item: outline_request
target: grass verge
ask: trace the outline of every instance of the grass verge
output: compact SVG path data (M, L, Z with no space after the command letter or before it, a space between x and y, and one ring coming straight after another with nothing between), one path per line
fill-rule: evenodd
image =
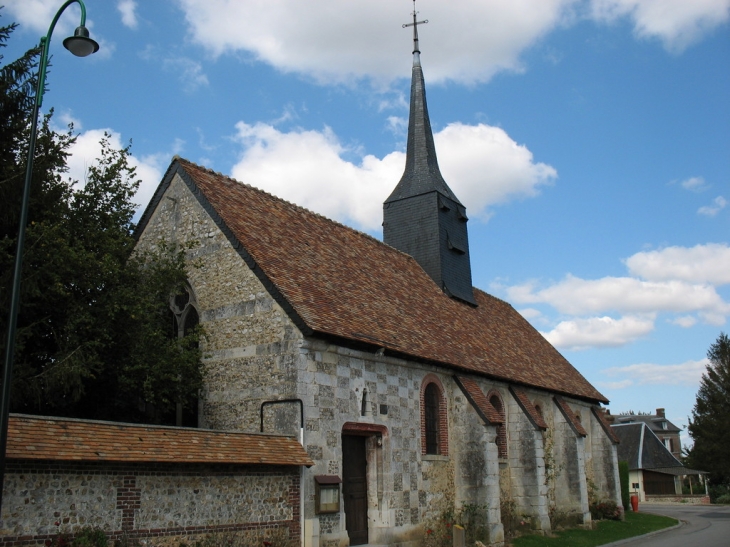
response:
M517 538L511 543L515 547L594 547L620 540L648 533L675 525L678 521L673 518L645 513L635 513L628 511L625 515L625 521L606 520L598 522L597 528L593 530L573 529L558 532L552 537L532 535Z

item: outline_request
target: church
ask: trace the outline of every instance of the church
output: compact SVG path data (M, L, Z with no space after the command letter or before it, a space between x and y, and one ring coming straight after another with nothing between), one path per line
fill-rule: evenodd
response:
M430 124L414 13L414 46L406 166L402 177L383 204L383 241L176 156L137 226L138 250L154 249L162 244L188 246L188 288L175 312L181 322L199 321L207 332L203 349L206 380L199 402L198 427L219 430L289 434L298 439L315 465L301 470L301 511L303 546L420 545L433 522L467 508L482 515L484 544L501 545L513 524L546 533L559 524L590 524L589 503L608 499L620 504L616 440L599 405L609 402L536 330L508 303L472 286L467 211L440 173Z

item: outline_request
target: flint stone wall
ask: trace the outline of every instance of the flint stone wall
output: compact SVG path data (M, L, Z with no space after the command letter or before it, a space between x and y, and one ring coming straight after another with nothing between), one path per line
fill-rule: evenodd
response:
M162 244L187 247L186 254L188 281L195 297L197 310L206 335L202 345L206 377L199 410L199 426L213 429L245 431L259 431L261 403L294 396L303 336L253 271L246 265L241 256L179 176L175 176L139 238L136 251L157 251ZM287 434L298 434L298 409L276 407L266 413L264 428L266 432L278 431ZM276 421L296 424L293 428L276 427Z
M336 515L317 515L314 506L314 475L342 475L342 436L344 423L369 424L383 428L382 446L377 445L373 434L368 441L368 518L371 544L416 543L422 539L422 522L449 504L471 503L488 505L495 543L500 541L498 484L518 498L525 511L536 516L540 527L546 529L547 489L544 466L544 440L540 432L530 431L521 410L516 407L505 383L478 379L484 393L498 388L506 405L508 431L512 437L508 460L498 463L493 427L477 423L452 378L452 371L420 363L347 348L303 335L244 259L177 175L149 221L137 249L155 249L160 242L193 244L187 255L189 282L196 298L200 318L207 335L203 348L207 375L200 406L200 426L220 429L258 432L261 416L267 433L298 434L301 416L298 404L262 406L265 401L294 398L303 401L303 444L316 466L303 472L302 481L305 528L311 530L311 545L322 547L345 546L348 542L343 508ZM579 513L587 511L584 446L560 417L552 418L550 408L557 412L549 395L536 392L555 438L555 457L565 475L555 482L571 485L558 494L560 509ZM448 420L448 456L421 456L421 414L419 396L423 381L427 374L436 374L444 388Z
M283 528L289 538L299 540L300 526L299 469L294 467L213 466L144 464L115 465L33 461L9 461L6 472L0 533L0 546L41 545L61 533L75 534L85 526L102 528L113 540L128 537L155 541L170 536L189 538L212 533L258 530L264 532Z
M507 431L509 448L508 459L511 499L515 502L517 514L530 517L531 527L539 530L550 531L550 523L548 509L548 489L545 471L544 437L542 432L532 424L513 396L509 394L505 399L509 418ZM536 401L539 396L531 392L527 392L531 400ZM543 409L546 405L541 401L537 401Z

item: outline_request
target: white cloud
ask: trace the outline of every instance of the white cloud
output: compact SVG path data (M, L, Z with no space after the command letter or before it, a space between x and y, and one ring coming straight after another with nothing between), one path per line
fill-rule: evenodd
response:
M8 11L9 18L23 26L28 28L42 35L46 34L50 25L60 6L58 0L6 0L2 3ZM57 23L56 32L66 35L71 34L80 21L80 7L76 4L71 4Z
M713 201L714 205L710 206L704 206L698 209L698 213L706 216L713 217L723 209L727 206L727 200L722 196L717 196Z
M328 127L322 131L298 130L283 132L269 124L259 123L251 125L239 121L237 137L243 145L241 160L231 169L233 177L334 219L353 223L363 230L379 230L382 220L382 204L402 175L405 164L405 154L396 150L381 159L371 155L364 155L358 165L342 158L346 155L358 154L358 149L344 145ZM468 214L486 219L488 206L514 198L535 195L539 186L548 182L557 175L552 167L532 161L532 154L523 146L516 145L503 130L480 124L476 126L451 124L435 135L442 172L456 194L469 205Z
M624 16L630 17L634 25L635 34L641 38L658 38L667 50L674 52L680 52L690 45L700 40L706 33L727 22L730 17L730 0L591 0L592 16L598 20L611 21Z
M680 183L683 188L687 190L695 192L699 192L703 191L709 187L703 177L691 177L684 180Z
M29 30L33 33L37 33L39 38L46 35L52 21L62 4L59 0L4 0L0 5L4 7L2 11L7 20L13 21L19 24L21 29ZM74 29L80 24L81 11L78 3L73 3L66 8L56 24L52 37L53 44L57 40L73 35ZM115 47L93 32L94 25L93 10L87 9L86 27L90 30L91 37L100 44L99 52L94 55L94 59L109 58Z
M295 72L323 83L350 83L361 77L371 77L375 82L386 83L408 74L412 37L411 29L397 28L410 20L410 3L385 0L346 2L339 0L318 0L315 4L295 0L271 2L252 0L177 0L187 20L193 39L215 55L231 52L246 52L253 58L285 72ZM553 30L579 22L581 14L596 21L609 22L622 17L631 17L638 38L658 38L670 51L680 51L727 20L729 0L513 0L509 2L486 2L479 0L463 0L457 4L435 0L418 0L419 19L428 19L430 24L419 27L420 45L427 63L427 81L452 80L467 83L483 82L501 70L524 71L520 55Z
M697 324L697 318L692 316L681 316L683 317L678 317L670 321L670 323L674 324L683 328L689 328Z
M137 3L133 0L120 0L116 6L122 17L122 23L126 26L132 29L137 28L138 23L136 13Z
M627 379L623 380L614 382L597 382L598 386L605 389L622 389L633 386L633 381Z
M524 308L517 311L524 317L529 320L539 319L542 315L542 312L534 308Z
M63 176L83 184L86 179L86 174L90 165L100 156L101 150L100 142L105 132L110 134L110 143L113 148L119 149L126 146L119 133L109 129L92 129L78 134L75 144L70 148L70 155L67 161L69 172ZM139 190L133 199L136 204L144 206L148 203L161 179L166 167L165 161L169 161L170 154L162 153L138 158L132 155L129 159L130 164L136 168L137 177L142 181Z
M542 314L524 315L529 320L554 327L543 335L555 346L572 349L626 345L652 332L656 318L663 313L665 322L683 328L691 328L700 322L721 327L730 313L730 305L715 288L730 283L730 245L710 243L689 248L677 246L637 253L625 260L630 276L622 277L607 277L591 280L568 275L560 281L548 284L535 280L512 286L493 284L494 290L506 293L508 300L520 304L541 304L549 306L563 316L559 320L542 310Z
M579 350L595 347L616 347L628 344L650 333L654 328L654 317L627 316L617 320L606 316L583 319L577 319L560 322L553 330L541 333L552 344L560 349Z
M482 124L472 126L458 123L448 125L434 136L442 173L445 179L462 201L469 204L472 215L486 219L489 215L488 206L509 201L518 197L529 197L537 195L540 186L551 183L557 176L556 169L543 163L534 163L532 154L525 146L516 144L503 129Z
M633 385L666 385L697 386L708 364L707 358L698 361L690 360L680 364L672 365L662 365L646 363L630 365L623 367L612 367L602 371L606 376L614 378L623 377L624 388Z
M185 91L189 93L194 91L201 87L209 85L209 80L203 69L203 64L188 57L175 55L168 52L161 53L158 49L153 46L148 44L140 53L140 57L146 61L160 63L163 69L167 72L174 74L182 84Z
M163 67L169 72L177 73L179 79L183 84L185 91L192 92L201 87L209 85L209 81L206 74L204 73L202 64L187 57L170 57L163 60Z
M624 261L631 275L652 281L680 280L692 283L707 283L715 285L722 285L730 283L730 244L711 244L697 245L691 248L674 246L664 248L659 250L636 253Z
M247 51L255 58L287 72L297 72L322 82L352 82L353 78L367 76L385 82L409 73L412 30L398 28L411 20L411 3L388 0L370 0L363 2L343 2L339 0L319 0L314 9L311 3L298 1L262 2L251 0L178 0L192 31L193 39L217 55L232 51ZM468 82L485 81L499 70L521 70L519 54L556 26L563 16L564 10L577 0L515 0L507 2L464 1L456 8L453 4L434 0L421 0L417 6L421 19L428 18L430 23L419 28L422 50L428 57L428 79L433 82L446 79Z
M506 290L513 301L524 304L535 303L547 303L563 314L580 315L588 313L603 313L610 310L622 313L639 313L672 312L678 313L701 312L722 316L730 313L730 307L718 294L712 286L701 284L693 284L675 280L657 282L640 280L628 277L606 277L595 280L586 280L568 274L562 281L544 288L537 288L534 282L510 287Z
M52 121L53 130L60 133L65 133L71 124L76 132L82 130L82 124L80 120L74 117L70 111L65 111L55 115Z

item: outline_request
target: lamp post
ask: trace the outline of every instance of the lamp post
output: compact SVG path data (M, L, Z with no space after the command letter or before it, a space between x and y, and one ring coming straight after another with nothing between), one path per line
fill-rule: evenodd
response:
M49 28L47 35L41 38L41 54L39 65L36 91L31 124L24 186L23 191L16 255L14 269L3 376L2 391L0 395L0 511L2 507L2 493L4 482L10 400L17 316L19 311L20 289L25 233L27 221L37 131L38 117L43 97L51 36L58 20L67 7L74 3L78 3L81 10L81 20L73 35L63 40L63 45L76 56L85 57L99 50L99 44L91 39L85 26L86 18L86 9L82 0L67 0L57 12Z

